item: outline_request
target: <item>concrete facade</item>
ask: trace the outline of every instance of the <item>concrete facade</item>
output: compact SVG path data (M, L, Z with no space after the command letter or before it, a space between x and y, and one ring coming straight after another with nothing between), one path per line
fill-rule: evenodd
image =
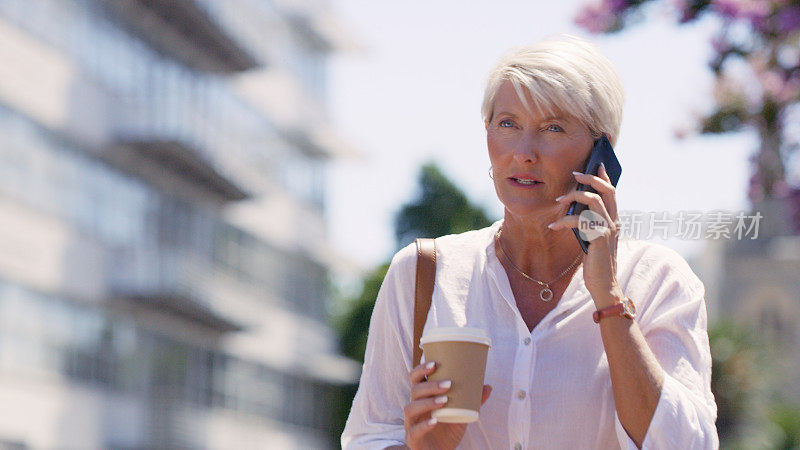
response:
M0 0L0 237L0 448L329 448L327 399L335 385L355 382L361 367L337 354L336 335L325 322L329 272L342 261L328 245L324 219L325 164L331 159L351 151L330 126L325 111L326 58L350 43L323 1L288 2L263 0Z
M716 319L730 319L756 330L774 346L776 353L782 356L778 362L785 375L793 379L784 389L787 398L800 403L800 392L795 388L800 381L800 373L797 369L800 364L800 237L794 229L790 219L790 212L793 208L788 197L757 202L749 216L761 215L757 238L709 241L704 252L689 263L704 282L710 322ZM765 374L768 378L774 374Z

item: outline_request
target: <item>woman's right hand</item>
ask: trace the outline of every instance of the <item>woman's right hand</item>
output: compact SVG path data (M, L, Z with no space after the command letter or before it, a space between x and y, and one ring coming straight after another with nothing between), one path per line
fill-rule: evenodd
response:
M411 399L404 409L404 420L406 435L406 444L409 449L414 450L441 449L453 449L459 444L465 433L467 424L461 423L439 423L431 417L431 412L444 406L447 399L446 394L450 387L450 381L429 381L425 378L435 371L435 363L427 362L414 368L409 375L411 386ZM492 387L484 384L481 405L489 398Z

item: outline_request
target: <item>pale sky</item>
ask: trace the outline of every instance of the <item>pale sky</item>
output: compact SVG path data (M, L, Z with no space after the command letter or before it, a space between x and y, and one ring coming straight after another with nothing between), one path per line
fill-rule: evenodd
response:
M383 2L371 0L333 0L333 10L365 47L365 52L336 56L330 65L329 106L333 122L343 136L363 153L363 158L337 161L330 166L327 195L329 232L334 247L365 269L390 258L394 252L393 217L401 205L414 197L419 165L431 159L475 202L486 207L492 219L501 218L503 211L487 173L489 163L480 111L484 79L501 55L511 48L533 42L553 33L569 33L591 39L616 66L627 92L621 135L615 150L624 169L617 189L619 210L666 211L673 214L681 210L728 210L736 212L747 208L746 189L749 172L747 157L757 148L757 139L749 133L694 137L681 141L673 139L673 130L681 124L692 123L692 111L710 107L712 75L705 64L711 54L708 37L716 26L709 21L680 28L670 16L669 2L660 2L646 22L611 36L592 36L572 25L572 18L583 2L571 0L559 2L527 1L423 1ZM702 242L673 239L663 243L690 257L702 248Z

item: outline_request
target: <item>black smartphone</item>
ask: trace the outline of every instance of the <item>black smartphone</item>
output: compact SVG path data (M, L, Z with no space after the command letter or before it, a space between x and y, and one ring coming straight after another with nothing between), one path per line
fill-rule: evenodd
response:
M584 173L598 176L599 168L602 163L605 167L606 171L613 186L617 186L621 173L621 166L607 137L604 134L598 139L594 141L593 148L585 166ZM572 202L567 212L567 215L579 215L589 207L587 205L577 202ZM584 253L588 253L588 249L590 242L583 239L580 234L578 228L572 228L573 231ZM577 189L580 191L587 191L596 193L596 190L590 186L579 183Z

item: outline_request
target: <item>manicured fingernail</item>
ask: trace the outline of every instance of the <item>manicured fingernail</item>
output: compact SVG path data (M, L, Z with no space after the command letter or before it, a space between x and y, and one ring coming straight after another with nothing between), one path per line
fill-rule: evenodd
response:
M603 171L605 172L606 170L604 165L605 164L601 162L601 166L600 166Z
M562 195L558 197L554 200L557 202L558 202L566 196L564 195Z
M584 175L583 173L576 171L571 172L574 174L572 175Z
M448 397L443 395L436 398L435 399L435 403L438 404L443 404L447 402Z
M436 363L432 361L427 363L426 362L425 369L429 369L428 370L433 368L435 364Z
M439 383L439 387L443 389L447 389L451 387L451 381L449 380L445 381L443 381Z
M438 420L436 418L432 418L426 423L431 426L432 426L438 423Z
M549 229L553 229L555 224L556 223L552 223L547 226Z

